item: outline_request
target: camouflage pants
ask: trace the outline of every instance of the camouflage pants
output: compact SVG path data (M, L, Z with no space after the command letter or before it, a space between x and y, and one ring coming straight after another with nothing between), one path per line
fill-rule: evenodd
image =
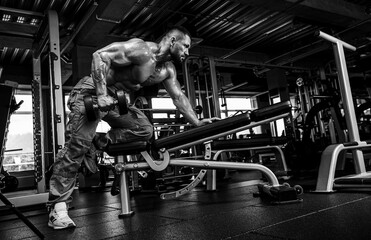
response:
M83 161L95 161L91 152L92 141L96 133L96 129L100 119L93 121L88 121L86 115L83 99L84 95L95 92L92 83L91 78L85 78L71 91L67 105L70 110L69 119L66 125L65 138L65 147L59 151L53 165L53 173L50 180L49 198L47 204L48 208L59 202L66 202L68 205L72 200L71 195L74 189L79 168ZM153 127L146 116L141 111L130 105L128 114L120 115L117 106L115 109L105 113L100 112L101 119L105 121L110 125L111 129L107 132L106 136L112 143L138 141L141 140L148 140L152 137L153 131Z

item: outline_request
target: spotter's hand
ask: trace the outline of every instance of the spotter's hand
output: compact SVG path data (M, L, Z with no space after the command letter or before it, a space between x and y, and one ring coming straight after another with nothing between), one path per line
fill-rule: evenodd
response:
M105 95L99 95L97 99L98 106L101 111L106 112L111 110L114 109L115 105L115 101L111 96Z

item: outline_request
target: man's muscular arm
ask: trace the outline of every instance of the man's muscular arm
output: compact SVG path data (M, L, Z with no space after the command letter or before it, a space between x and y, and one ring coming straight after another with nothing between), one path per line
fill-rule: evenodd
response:
M111 67L123 67L128 66L132 64L137 64L139 65L143 62L148 61L144 50L146 45L145 42L139 39L133 39L126 42L113 43L93 53L93 58L91 68L92 77L94 81L96 87L96 91L98 99L98 104L102 110L108 110L113 103L113 99L107 95L107 76Z
M113 55L106 52L106 49L102 49L104 50L99 50L93 53L92 67L91 71L94 82L95 83L97 96L102 96L100 95L106 96L107 94L107 90L106 86L107 84L106 80L108 72L111 66L111 62L110 55ZM107 50L113 50L108 48Z
M163 82L164 86L167 91L172 99L174 104L181 113L192 125L196 126L200 126L205 124L206 123L210 123L213 121L210 119L205 119L201 121L200 121L192 108L191 104L190 104L189 100L182 91L179 83L177 79L176 78L176 72L175 68L173 64L167 61L166 66L169 75Z

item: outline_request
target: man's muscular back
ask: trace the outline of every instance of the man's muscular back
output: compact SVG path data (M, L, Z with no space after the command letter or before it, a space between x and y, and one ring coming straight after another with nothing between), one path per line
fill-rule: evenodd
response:
M187 98L182 91L179 83L176 78L176 70L171 60L179 62L183 61L189 53L188 50L190 46L191 42L190 36L174 28L164 35L160 43L146 42L140 39L135 38L124 42L113 43L97 51L93 54L92 70L92 77L95 84L99 108L103 111L109 110L113 103L113 99L108 94L107 89L115 88L130 91L134 91L138 90L143 86L151 85L163 82L164 86L174 103L181 112L190 117L192 123L199 123L198 119L192 113L192 108Z
M114 43L102 49L98 52L102 60L108 67L106 76L105 76L107 87L112 86L119 89L123 89L127 91L137 91L143 86L153 85L161 82L169 76L168 69L174 67L174 66L156 61L155 53L158 51L158 45L151 42L146 42L140 39L133 39L126 42ZM106 63L110 61L110 65Z

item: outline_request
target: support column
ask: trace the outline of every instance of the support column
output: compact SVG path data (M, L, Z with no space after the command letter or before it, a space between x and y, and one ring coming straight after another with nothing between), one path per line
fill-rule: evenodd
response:
M54 152L54 160L56 154L64 145L65 140L64 137L65 130L64 109L63 99L61 70L60 57L59 27L58 14L53 10L48 11L48 12L50 47L49 61L50 65L50 84L51 108L52 118L51 116L52 124L52 129Z
M196 97L195 90L194 81L192 81L190 76L188 63L191 59L192 58L187 58L184 62L183 61L182 68L184 79L185 91L188 98L193 108L196 106Z
M216 117L221 118L221 113L219 101L219 94L218 82L216 74L215 60L213 57L209 57L210 76L211 80L212 97L213 111L213 116L209 116L212 117ZM208 187L207 185L207 190L215 190L216 177L216 170L214 169L209 171L208 171L207 175ZM209 183L211 183L211 189L209 188L210 184Z
M341 42L337 42L334 46L334 51L337 68L338 71L339 83L341 93L342 101L344 109L346 122L349 133L349 139L351 142L356 141L360 141L359 131L358 128L357 119L355 113L353 99L349 81L349 79L343 46ZM363 154L362 150L356 149L352 150L355 166L356 173L361 173L366 172L366 169L364 161Z
M45 153L44 138L45 134L44 130L43 117L44 112L42 106L42 93L41 70L41 65L40 58L33 58L33 69L32 92L33 116L34 151L35 173L35 179L37 186L37 191L38 193L46 191L45 172Z
M211 117L221 117L221 114L219 100L219 91L217 78L216 74L215 61L213 57L209 57L210 73L211 78L211 82L212 86L211 85L212 91L212 97L213 101L212 102L214 106L214 113L213 111L214 116Z
M285 73L285 70L276 68L271 70L267 74L267 82L269 94L269 105L274 104L273 99L275 97L279 97L279 101L281 102L290 100L289 90L288 89L288 85ZM274 136L281 136L281 129L279 129L280 123L284 123L284 128L283 130L285 135L292 134L287 131L289 129L293 129L292 119L290 117L282 120L280 119L271 123L270 122L271 130L275 131L271 133Z

